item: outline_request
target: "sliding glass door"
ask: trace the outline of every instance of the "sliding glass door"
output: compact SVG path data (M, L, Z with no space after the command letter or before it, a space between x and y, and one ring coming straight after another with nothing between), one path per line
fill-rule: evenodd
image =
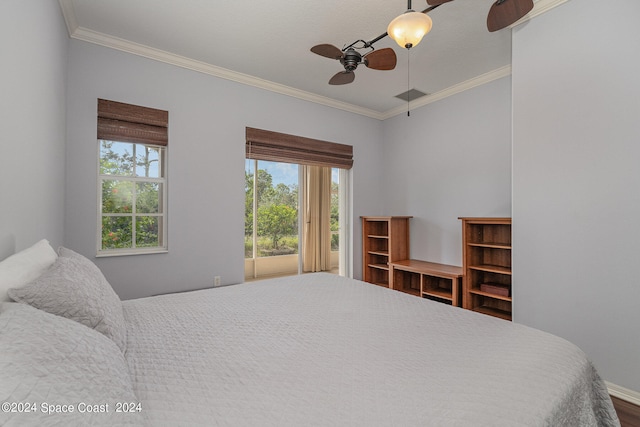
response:
M347 172L340 169L324 168L323 184L317 184L315 178L311 178L309 167L288 163L246 159L245 167L245 280L297 274L310 271L325 271L344 274L344 253L341 257L341 243L347 231L341 220L341 214L344 210L344 195L341 189L346 187ZM313 202L321 198L323 202Z

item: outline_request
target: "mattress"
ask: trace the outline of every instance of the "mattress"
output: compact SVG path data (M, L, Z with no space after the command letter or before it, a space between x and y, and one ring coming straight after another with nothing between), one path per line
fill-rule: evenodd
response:
M198 291L124 301L123 306L127 327L127 348L125 356L145 421L151 425L288 426L574 426L619 425L606 388L591 362L579 348L561 338L528 327L331 274L315 273Z

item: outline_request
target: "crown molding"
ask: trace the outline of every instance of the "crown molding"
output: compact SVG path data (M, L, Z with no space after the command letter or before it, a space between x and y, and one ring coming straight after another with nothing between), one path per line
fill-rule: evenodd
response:
M59 2L67 28L70 38L78 27L75 12L73 7L72 0L59 0Z
M438 92L422 97L415 101L409 103L408 107L410 110L419 108L429 104L459 93L485 84L504 77L511 75L511 65L507 65L455 85ZM400 106L385 112L382 116L382 120L387 119L406 112L407 110L407 104Z
M534 8L525 16L507 28L513 28L532 19L537 16L542 14L570 0L539 0L534 3Z
M381 112L308 92L241 73L137 43L80 27L77 22L72 0L58 0L61 8L70 38L99 45L187 69L288 96L330 107L380 120L393 117L406 111L406 106L398 107L385 112ZM507 65L443 90L419 99L409 105L409 109L415 109L431 103L506 76L511 75L511 66ZM539 0L534 5L534 9L526 16L519 21L513 24L510 28L517 26L540 14L544 13L569 0Z
M143 57L198 72L292 97L347 111L381 120L380 112L304 91L227 69L144 45L108 35L81 27L77 27L70 36L74 39L91 43Z
M570 0L538 0L534 5L533 9L527 16L523 18L531 19L556 7Z

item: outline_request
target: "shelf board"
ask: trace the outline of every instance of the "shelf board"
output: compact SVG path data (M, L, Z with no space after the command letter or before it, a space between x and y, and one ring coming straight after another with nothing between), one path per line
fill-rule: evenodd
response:
M412 295L416 296L420 296L420 291L419 289L407 288L401 288L396 290Z
M511 321L512 319L512 314L509 312L490 307L483 306L479 306L472 309L472 310L480 313L489 315L503 319Z
M427 290L423 290L422 293L423 296L426 295L435 297L451 301L453 300L451 293L451 291L441 291L433 289L429 289Z
M368 267L384 270L389 270L389 268L387 264L368 264Z
M473 289L469 290L470 293L487 297L501 300L511 302L513 298L486 292L482 291L478 289Z
M394 268L398 270L405 271L436 277L448 279L459 278L463 277L463 271L462 267L429 262L420 260L409 259L407 260L403 260L391 262Z
M366 237L370 238L383 239L389 239L389 236L387 235L369 235Z
M383 256L389 256L389 252L387 251L368 251L368 254Z
M483 271L487 272L511 275L511 268L500 266L486 264L483 264L479 265L470 265L468 268L475 270Z
M389 286L389 285L388 281L380 281L376 282L371 282L372 284L383 287L388 288Z
M512 225L512 217L459 217L457 218L464 221L469 224L490 225L496 224L503 225Z
M475 242L473 243L468 243L469 246L480 247L490 248L497 249L511 249L511 244L492 242Z

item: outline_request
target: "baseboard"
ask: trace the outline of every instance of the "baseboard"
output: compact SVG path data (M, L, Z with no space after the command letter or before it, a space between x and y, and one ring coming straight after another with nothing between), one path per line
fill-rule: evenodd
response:
M608 391L610 395L638 406L640 406L640 392L634 391L618 385L605 381Z

